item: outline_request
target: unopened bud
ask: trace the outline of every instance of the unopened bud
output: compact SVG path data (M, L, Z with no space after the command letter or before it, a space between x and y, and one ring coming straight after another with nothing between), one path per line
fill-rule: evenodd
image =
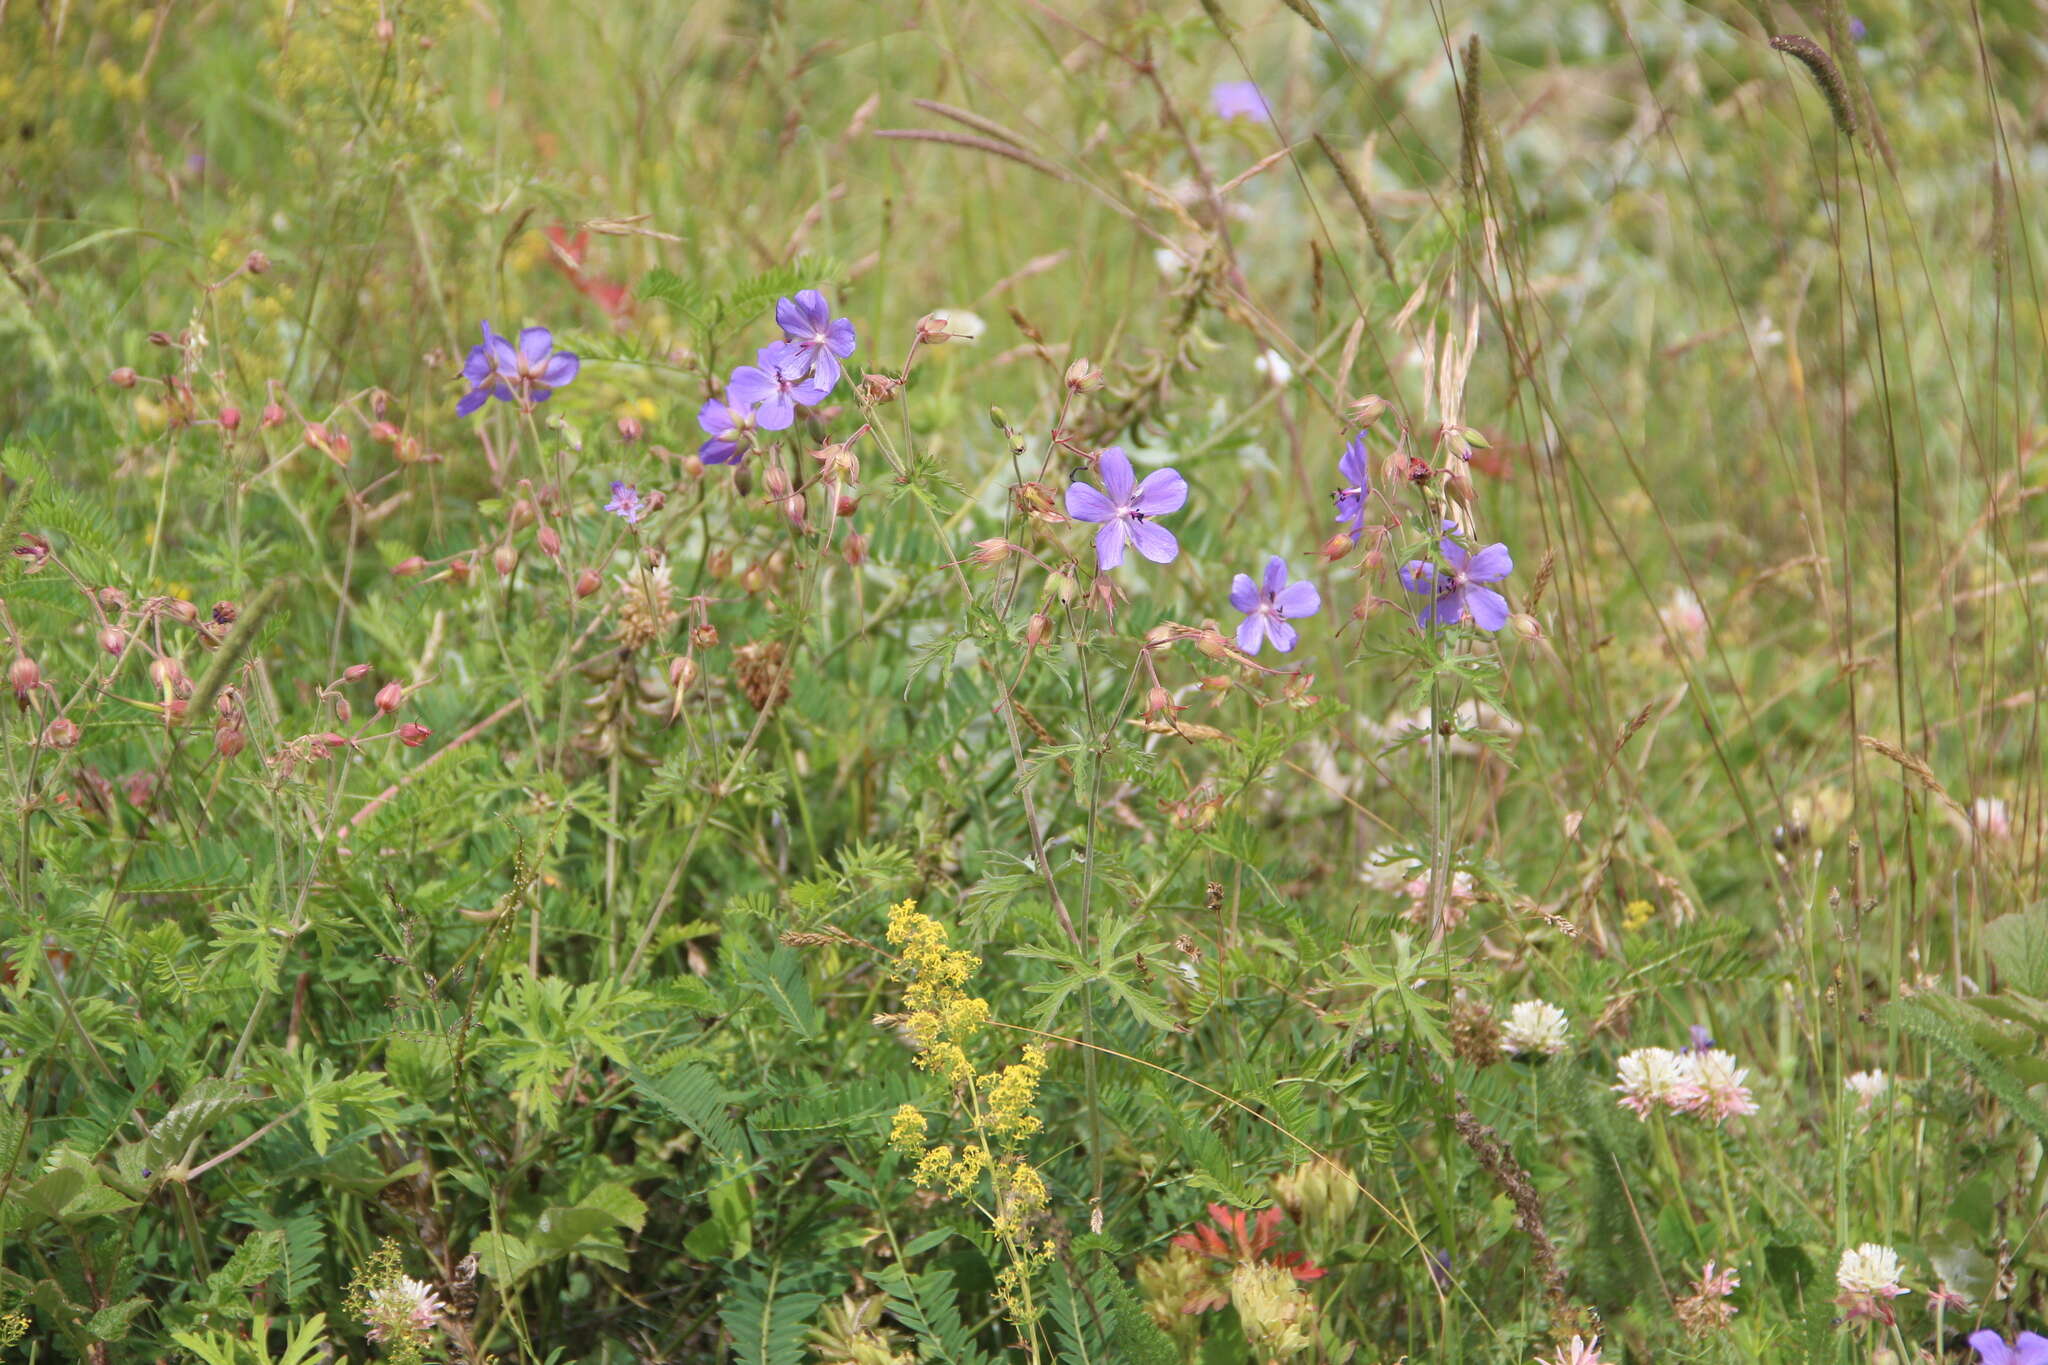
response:
M767 576L761 566L755 565L746 569L741 575L740 582L742 589L749 594L758 594L767 585Z
M369 430L369 434L373 440L381 444L391 445L396 443L400 434L398 427L386 420L380 420L373 423Z
M1076 601L1079 594L1079 585L1076 576L1070 567L1064 565L1048 576L1048 590L1064 606L1070 606Z
M1376 544L1365 553L1362 563L1368 572L1376 572L1385 565L1385 551L1380 545Z
M265 253L259 250L251 250L245 258L244 268L247 273L254 275L262 275L270 269L271 264L270 260Z
M342 724L347 724L351 721L353 713L351 704L344 698L337 698L334 703L334 708L337 721Z
M241 423L242 415L239 409L233 406L224 406L219 411L217 420L223 430L232 432L238 429Z
M967 557L975 564L983 567L998 565L1020 549L1012 543L1002 538L990 538L976 543L973 552Z
M171 656L162 656L151 661L148 671L152 683L159 691L175 693L190 685L180 661Z
M169 615L183 624L191 625L197 622L199 615L196 605L182 598L172 598L164 603L163 610Z
M620 441L629 444L639 442L644 437L644 426L637 417L629 415L618 418L615 425Z
M359 681L370 674L372 670L371 665L364 663L348 665L343 671L341 676L343 682L348 683Z
M1356 540L1349 532L1339 531L1330 537L1319 550L1320 557L1329 562L1335 562L1344 558L1355 546Z
M1064 381L1067 388L1075 394L1085 394L1101 388L1105 381L1103 371L1084 358L1072 362L1065 372Z
M395 39L395 23L388 17L379 17L374 27L374 35L380 44L388 46Z
M42 739L45 746L57 749L70 749L78 743L81 736L80 727L68 717L60 716L51 721L43 732Z
M500 544L493 552L493 564L499 576L510 576L516 568L519 560L518 551L510 544Z
M214 746L218 755L225 759L232 759L242 751L246 744L246 736L243 730L236 726L223 724L217 727L214 736Z
M24 653L15 657L10 668L9 677L19 705L23 709L27 708L36 689L43 682L39 666L34 659Z
M392 570L393 575L402 578L416 575L425 568L426 562L423 557L415 555L400 561Z
M1469 473L1466 460L1461 459L1444 468L1445 484L1455 498L1468 505L1474 501L1476 491Z
M700 455L693 453L683 456L679 463L680 469L685 476L693 480L702 479L706 467Z
M835 507L836 516L843 520L853 517L858 509L858 500L850 494L841 493L836 500Z
M1535 641L1543 638L1543 631L1540 623L1534 616L1527 613L1514 613L1509 617L1510 624L1517 635L1525 641Z
M123 366L111 371L108 377L111 384L122 389L133 389L139 381L139 376L136 370L131 367Z
M685 691L694 684L700 674L700 667L692 656L685 655L677 655L670 660L667 671L671 686L678 693Z
M454 582L459 585L467 583L473 572L473 566L466 557L457 557L450 562L446 570L447 576Z
M770 465L765 470L762 477L763 490L770 499L778 500L788 497L792 488L791 480L786 470L777 465Z
M1347 415L1350 422L1364 428L1369 428L1376 424L1388 409L1389 405L1386 399L1376 394L1369 394L1348 404Z
M284 408L278 402L273 401L266 404L261 413L259 421L261 428L267 430L282 424L286 419L287 414Z
M706 570L713 579L721 580L729 576L731 571L731 552L723 546L712 550L706 559Z
M854 530L846 536L843 549L844 558L850 566L858 567L866 561L869 541L867 536L860 532Z
M580 599L588 598L599 590L602 580L597 570L593 568L585 568L579 572L574 588L575 595Z
M118 627L109 625L98 633L98 642L101 648L111 655L118 658L126 648L128 641L127 633Z
M408 721L400 725L396 732L402 744L408 747L419 747L433 732L427 727L418 723Z
M405 693L402 684L392 680L379 689L374 696L374 704L380 715L388 715L397 711L404 702Z
M551 559L559 559L561 547L560 535L553 526L542 526L535 537L541 551Z
M1032 614L1023 635L1028 646L1035 648L1043 644L1052 637L1053 623L1050 617L1043 612Z
M1145 714L1149 717L1169 716L1173 713L1186 708L1174 702L1171 693L1162 686L1156 684L1148 690L1145 708Z

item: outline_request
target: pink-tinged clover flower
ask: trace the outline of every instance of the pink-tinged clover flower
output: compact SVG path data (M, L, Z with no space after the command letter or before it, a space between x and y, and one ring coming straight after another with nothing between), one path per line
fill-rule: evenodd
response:
M1744 1117L1756 1113L1758 1108L1746 1083L1747 1070L1738 1066L1732 1054L1717 1048L1686 1056L1689 1074L1683 1090L1674 1103L1676 1109L1709 1118L1718 1124L1731 1117Z
M1970 1346L1976 1351L1980 1365L2048 1365L2048 1338L2032 1332L2023 1332L2010 1344L1997 1332L1987 1329L1973 1333L1968 1339Z
M1237 645L1248 654L1257 655L1268 640L1278 652L1290 652L1298 642L1298 632L1288 621L1313 615L1320 609L1320 596L1315 584L1306 580L1289 583L1285 560L1278 555L1270 557L1264 572L1262 585L1243 573L1234 577L1229 599L1232 607L1246 615L1236 632Z
M1468 618L1485 631L1499 631L1507 622L1509 612L1506 600L1500 593L1483 585L1503 580L1513 569L1512 557L1504 543L1494 543L1472 553L1447 536L1438 546L1444 562L1441 566L1422 560L1410 560L1399 573L1406 590L1430 598L1417 612L1418 625L1426 628L1432 623L1450 627Z
M1212 88L1210 103L1216 115L1225 120L1245 119L1257 122L1272 122L1271 112L1256 83L1249 81L1220 82Z
M754 409L732 405L727 397L714 397L705 402L698 414L698 421L708 438L700 447L700 458L708 465L738 464L742 461L751 442L751 433L756 426Z
M1176 537L1151 519L1180 511L1187 499L1187 482L1171 467L1153 471L1141 482L1136 482L1132 463L1120 447L1110 446L1099 452L1098 467L1103 486L1102 491L1078 482L1069 485L1066 495L1066 510L1073 519L1102 525L1095 538L1098 570L1111 570L1121 565L1126 545L1135 546L1141 555L1156 563L1169 563L1180 554Z
M794 425L796 407L816 404L829 393L831 386L816 375L811 360L799 345L785 341L772 343L758 352L757 365L736 367L729 379L726 401L732 406L753 412L756 424L763 430L782 431Z
M854 329L849 319L832 317L830 305L819 290L802 290L793 297L779 300L774 313L788 343L796 346L812 363L815 375L827 393L836 385L842 372L841 361L852 355L858 343Z
M1677 1108L1690 1094L1692 1069L1684 1056L1661 1047L1645 1047L1622 1055L1617 1064L1618 1083L1611 1087L1619 1096L1619 1103L1642 1120L1654 1109L1660 1107Z
M1575 1335L1568 1346L1560 1347L1551 1358L1539 1358L1538 1365L1605 1365L1599 1353L1597 1336L1590 1341Z
M1882 1244L1865 1243L1843 1252L1837 1271L1837 1282L1841 1292L1836 1301L1850 1320L1865 1319L1892 1325L1897 1318L1888 1300L1911 1292L1898 1283L1903 1268L1895 1250Z
M544 327L532 327L521 330L516 346L484 322L482 326L483 342L469 351L462 371L471 388L457 404L457 416L469 416L493 398L529 406L545 401L553 391L573 381L580 370L580 359L573 353L555 350L552 333Z
M1361 431L1345 447L1338 465L1340 486L1333 496L1337 522L1355 536L1361 532L1366 520L1370 485L1367 438Z

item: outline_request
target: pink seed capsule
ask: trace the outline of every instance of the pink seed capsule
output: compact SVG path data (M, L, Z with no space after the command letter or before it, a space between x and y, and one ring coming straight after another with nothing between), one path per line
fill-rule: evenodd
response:
M398 682L394 681L386 683L375 695L374 703L378 712L384 715L392 714L400 708L404 700L404 689Z

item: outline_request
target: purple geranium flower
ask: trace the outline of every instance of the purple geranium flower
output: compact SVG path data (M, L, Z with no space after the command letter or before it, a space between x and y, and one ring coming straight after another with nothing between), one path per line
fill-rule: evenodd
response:
M700 457L709 465L736 464L743 460L749 441L749 435L756 423L753 410L734 406L726 397L715 397L705 402L698 415L698 422L709 438L700 448Z
M2048 1365L2048 1339L2031 1332L2022 1332L2010 1346L1999 1333L1986 1329L1972 1334L1967 1340L1978 1354L1980 1365Z
M1095 539L1099 570L1112 570L1121 563L1126 545L1134 545L1144 557L1159 564L1173 561L1180 549L1173 534L1149 519L1179 511L1187 500L1187 482L1171 467L1156 470L1135 486L1132 464L1120 447L1110 446L1100 452L1097 463L1105 492L1078 482L1070 484L1065 497L1068 514L1078 521L1103 524Z
M1699 1024L1693 1024L1689 1030L1690 1041L1686 1051L1698 1055L1714 1049L1715 1041L1709 1029Z
M1260 122L1271 122L1271 112L1256 84L1250 81L1222 82L1214 86L1211 93L1211 107L1218 116L1226 120L1245 119Z
M1361 431L1346 445L1339 463L1340 488L1334 495L1337 521L1355 535L1362 531L1366 518L1370 485L1367 438Z
M457 416L467 416L479 409L490 397L532 405L546 400L554 389L570 384L580 370L580 359L573 353L555 351L551 331L537 326L521 330L516 347L484 321L482 325L483 343L471 349L462 370L472 389L458 402Z
M756 366L740 366L733 371L728 384L727 401L733 406L753 410L756 424L763 430L780 431L794 425L796 407L812 405L825 397L832 387L815 376L810 358L800 346L787 341L772 343L759 351Z
M781 298L776 306L775 317L788 341L799 348L813 364L815 375L828 393L836 385L842 372L840 362L853 354L857 343L854 329L849 319L832 317L830 305L818 290L802 290L792 298Z
M1426 627L1433 621L1447 627L1468 618L1483 629L1496 632L1506 624L1509 612L1505 598L1495 590L1481 585L1504 579L1514 568L1506 545L1494 543L1474 553L1447 538L1439 543L1446 568L1420 560L1408 561L1399 574L1406 590L1432 597L1418 612L1418 624Z
M1246 653L1256 655L1268 639L1279 652L1290 652L1298 642L1298 633L1288 620L1314 615L1320 608L1319 592L1311 581L1288 582L1286 562L1281 556L1270 556L1260 585L1244 574L1234 576L1230 597L1231 606L1246 615L1236 632L1237 643Z
M632 484L615 480L611 485L611 500L605 505L605 510L618 516L629 525L636 525L645 514L646 509L640 493Z

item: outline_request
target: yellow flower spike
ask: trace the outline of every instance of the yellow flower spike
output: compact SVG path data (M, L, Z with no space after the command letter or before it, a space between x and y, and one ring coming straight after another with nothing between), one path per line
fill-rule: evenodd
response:
M921 1111L909 1103L900 1106L894 1117L890 1139L890 1146L904 1155L921 1158L926 1150L927 1121Z

